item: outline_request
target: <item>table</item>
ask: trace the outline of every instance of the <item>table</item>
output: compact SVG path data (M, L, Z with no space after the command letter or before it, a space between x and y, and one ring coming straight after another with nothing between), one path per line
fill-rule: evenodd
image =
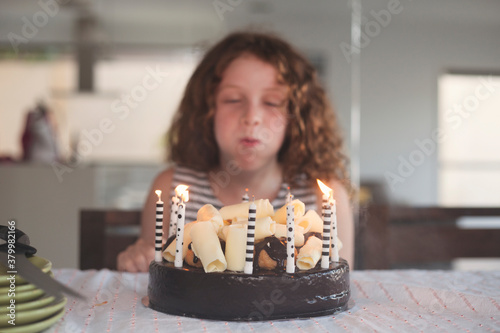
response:
M280 332L427 332L500 332L500 271L459 272L455 271L385 270L355 271L351 273L351 286L352 292L349 310L338 314L320 317L279 321L249 322L228 322L194 319L164 314L142 306L141 298L147 294L148 274L123 273L106 270L97 270L53 269L57 280L79 291L89 298L85 301L69 297L64 317L47 331L51 333L100 332Z

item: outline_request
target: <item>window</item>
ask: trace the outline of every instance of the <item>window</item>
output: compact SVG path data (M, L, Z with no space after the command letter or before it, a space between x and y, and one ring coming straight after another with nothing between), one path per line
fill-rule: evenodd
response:
M0 87L3 93L0 103L0 156L8 156L17 159L23 154L20 142L25 120L26 112L35 106L38 100L43 101L54 114L57 127L57 140L63 158L69 161L70 157L89 162L118 162L159 163L164 160L165 150L165 133L181 98L185 86L200 56L188 49L166 50L160 55L124 55L98 61L95 65L95 93L78 93L76 85L78 72L76 60L70 56L61 56L56 59L30 60L8 60L0 61L0 77L5 79L0 82Z
M500 76L488 75L471 75L445 74L439 80L439 128L440 132L438 164L438 196L439 204L445 206L500 206Z

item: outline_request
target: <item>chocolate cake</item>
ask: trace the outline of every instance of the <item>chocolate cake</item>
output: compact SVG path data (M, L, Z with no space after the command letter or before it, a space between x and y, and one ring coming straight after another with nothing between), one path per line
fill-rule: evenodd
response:
M346 261L342 259L337 263L330 263L330 269L325 270L318 268L306 271L299 271L293 274L281 273L263 270L251 275L226 271L206 274L203 269L185 266L181 268L175 268L173 264L168 262L157 263L153 261L150 265L149 272L149 284L148 289L149 305L152 309L169 314L208 319L232 321L251 321L309 317L331 314L345 310L350 296L349 273L349 267Z
M332 261L323 249L335 248L327 232L323 238L323 222L316 212L304 214L303 203L297 200L292 202L297 208L294 212L296 218L295 227L284 225L286 217L282 209L275 212L269 201L262 199L251 204L245 203L224 207L219 211L210 205L205 205L198 212L197 221L189 223L177 230L185 229L183 234L172 235L163 248L163 259L153 261L149 268L148 306L153 309L174 315L228 321L251 321L309 317L331 314L345 310L350 296L349 275L349 266L346 260ZM245 221L249 206L254 215ZM291 271L287 265L287 260L294 260ZM249 222L252 218L256 226L250 229ZM182 239L182 243L177 244L177 239ZM321 264L319 260L322 255L324 260ZM285 234L289 226L290 235ZM253 235L247 239L247 233ZM293 245L287 249L290 241Z

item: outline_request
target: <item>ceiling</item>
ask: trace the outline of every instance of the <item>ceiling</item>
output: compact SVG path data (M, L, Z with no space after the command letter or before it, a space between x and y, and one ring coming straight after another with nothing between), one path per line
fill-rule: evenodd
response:
M256 27L283 33L286 37L297 36L296 44L307 46L328 42L328 34L342 33L345 39L349 39L350 23L350 4L352 0L315 0L311 1L295 0L205 0L142 0L57 0L52 3L65 3L56 8L44 9L41 5L50 1L16 0L2 0L0 4L0 43L9 44L9 35L16 34L22 37L27 21L33 22L38 15L39 20L46 12L50 16L30 39L31 45L51 43L56 44L71 43L75 41L75 22L82 17L91 17L95 19L96 24L92 38L103 44L122 45L191 45L217 39L226 32L235 29L247 27ZM377 13L399 3L398 19L413 24L425 24L429 23L471 25L498 26L500 33L500 0L398 0L361 0L363 8L363 23L374 19L373 13Z

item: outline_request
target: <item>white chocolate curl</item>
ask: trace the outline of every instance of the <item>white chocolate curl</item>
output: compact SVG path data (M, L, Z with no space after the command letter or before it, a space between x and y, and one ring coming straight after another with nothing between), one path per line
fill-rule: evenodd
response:
M210 221L213 225L217 233L218 233L223 226L224 226L224 222L219 212L214 206L210 204L206 204L199 209L197 213L197 221L201 222L206 221Z
M227 223L229 222L223 220L223 225L219 230L217 234L220 239L224 241L226 240L227 230L226 230L229 225L231 225L231 223Z
M297 260L296 265L301 270L308 270L314 268L322 255L322 240L314 236L310 236L306 243L300 250L297 256Z
M322 219L315 210L308 210L305 215L304 215L296 220L296 223L304 228L304 233L311 232L323 233L323 221Z
M221 247L219 239L213 225L209 220L204 222L198 222L191 230L190 235L191 233L192 248L195 254L201 261L206 273L213 272L223 272L227 267L227 263Z
M197 222L186 223L185 226L183 238L184 242L183 247L183 254L182 258L184 259L186 255L188 248L188 247L191 242L191 237L190 232L192 228L196 223ZM175 260L176 246L176 240L174 237L174 239L165 250L163 253L163 257L169 262L174 262Z
M226 239L225 256L227 263L227 269L233 271L244 271L245 262L246 248L247 230L246 225L242 224L237 224L235 225L226 226L223 228L227 229Z
M225 225L219 230L218 235L218 236L222 241L226 241L227 240L227 236L229 228L232 225ZM240 225L244 225L242 222Z
M295 199L291 201L291 203L294 207L294 214L295 220L303 216L305 211L305 207L304 203L297 199ZM287 220L286 219L286 204L279 209L278 209L274 215L273 220L277 223L286 225Z
M215 216L220 215L219 211L212 205L210 204L206 204L200 208L197 213L197 220L200 221L207 221L214 217Z
M250 202L246 202L222 207L219 212L224 220L232 220L238 218L243 218L248 219L248 214ZM255 200L256 210L256 218L259 218L274 215L274 209L268 199L261 199Z
M267 237L271 236L275 234L276 224L269 215L265 217L257 218L255 222L255 243ZM233 225L243 224L244 225L248 225L248 220L236 219Z
M303 229L300 225L295 225L294 232L294 243L295 247L300 247L300 246L304 245L304 234ZM275 230L275 237L278 238L287 238L287 226L282 224L276 224Z

